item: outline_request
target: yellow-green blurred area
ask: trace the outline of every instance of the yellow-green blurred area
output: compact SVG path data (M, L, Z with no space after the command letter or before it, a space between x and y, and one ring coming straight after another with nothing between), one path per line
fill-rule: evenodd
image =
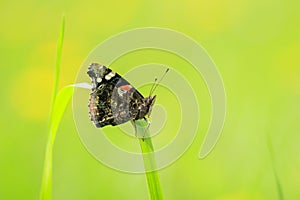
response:
M285 199L300 199L300 122L300 55L300 2L291 0L272 0L186 1L48 1L14 1L0 0L0 44L1 67L0 82L1 86L0 161L0 199L38 199L39 195L46 144L51 95L54 79L56 49L63 12L66 18L65 36L62 57L60 80L60 88L74 82L79 67L91 50L102 41L115 34L129 29L152 26L172 29L183 33L193 38L205 48L216 63L224 81L227 97L227 116L222 136L214 149L208 157L202 160L198 159L199 149L203 141L204 135L198 135L188 151L176 162L159 172L165 199L245 200L278 199L278 189L272 168L276 169ZM149 199L145 176L122 173L104 166L91 156L81 142L77 134L70 105L65 113L58 131L54 148L53 175L53 199L138 199ZM273 144L275 161L273 165L268 147L267 134ZM132 56L131 59L147 59L144 57ZM204 113L209 114L204 105Z

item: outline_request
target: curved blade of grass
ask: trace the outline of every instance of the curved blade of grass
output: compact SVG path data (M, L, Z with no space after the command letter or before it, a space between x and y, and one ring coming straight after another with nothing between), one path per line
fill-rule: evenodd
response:
M275 158L272 142L269 134L266 135L267 139L267 142L270 155L271 159L272 166L275 179L277 188L278 195L278 199L280 200L284 200L284 197L282 188L281 183L276 170L275 165Z
M58 89L59 78L60 70L61 57L62 53L63 43L64 36L65 24L65 18L63 15L62 20L60 34L59 36L57 50L56 58L55 71L55 78L53 90L52 99L52 105L53 107L53 103L54 104Z
M159 177L158 172L157 170L151 171L151 170L156 168L156 163L154 155L154 149L152 143L151 137L146 137L150 135L149 134L148 123L144 120L138 120L134 122L137 129L137 134L139 137L139 141L142 152L147 181L148 189L150 197L151 200L161 200L163 199L163 195L162 191ZM143 136L145 136L144 139L143 138L142 140Z
M44 200L47 199L51 199L52 183L52 163L53 145L55 140L57 129L65 110L67 106L70 101L73 94L74 88L73 86L67 86L60 90L57 96L54 104L52 109L53 109L52 115L50 119L50 123L49 136L47 143L45 155L44 166L43 176L42 183L40 198Z
M49 133L45 155L44 167L43 172L42 182L40 194L40 199L51 199L52 172L52 150L57 128L60 120L67 104L69 101L71 96L70 93L70 89L61 90L63 91L57 96L60 68L61 58L63 43L65 24L65 19L63 15L60 34L58 42L56 59L55 74L55 78L53 88L53 92L52 97L50 114Z

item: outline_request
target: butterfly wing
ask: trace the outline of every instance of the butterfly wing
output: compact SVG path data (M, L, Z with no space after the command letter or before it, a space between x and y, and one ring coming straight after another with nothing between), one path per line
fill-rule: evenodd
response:
M138 108L143 102L144 97L128 82L124 79L118 74L114 72L110 69L102 65L96 63L92 63L89 67L87 72L91 79L92 83L92 90L90 96L88 107L89 107L89 112L90 120L94 123L96 127L103 127L107 125L113 125L113 126L124 123L132 119L134 119L138 116L139 112Z

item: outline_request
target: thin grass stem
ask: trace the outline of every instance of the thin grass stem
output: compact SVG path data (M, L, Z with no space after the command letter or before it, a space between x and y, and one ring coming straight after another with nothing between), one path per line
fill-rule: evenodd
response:
M149 195L151 200L161 200L163 199L163 195L161 186L158 172L156 169L156 162L154 154L154 150L151 138L149 133L148 124L145 120L137 120L135 126L136 124L137 130L137 134L139 137L139 142L141 149L143 157L145 171L147 182Z
M50 113L49 128L48 127L49 133L46 149L45 156L41 187L40 194L40 199L45 200L51 200L52 184L52 163L53 145L55 138L57 129L59 122L67 104L65 105L61 104L61 102L57 101L58 85L59 81L60 67L62 50L63 44L65 24L65 18L63 15L61 26L60 35L58 41L55 70L55 76L52 96ZM64 101L66 100L69 101L69 99L60 99ZM64 96L63 94L59 96Z
M277 171L275 165L276 167L276 164L274 150L271 138L269 134L268 133L266 134L267 140L267 144L271 159L271 162L274 175L276 183L277 191L278 195L278 199L280 200L284 200L284 196L281 182L280 181Z

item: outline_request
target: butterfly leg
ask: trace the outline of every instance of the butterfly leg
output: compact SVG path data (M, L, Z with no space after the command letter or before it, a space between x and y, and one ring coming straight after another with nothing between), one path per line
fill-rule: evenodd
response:
M144 117L143 119L148 123L146 128L145 128L143 136L143 140L144 140L146 133L148 130L151 124L151 122Z
M131 122L134 127L135 133L135 137L137 137L137 127L135 123L135 120L131 120Z

